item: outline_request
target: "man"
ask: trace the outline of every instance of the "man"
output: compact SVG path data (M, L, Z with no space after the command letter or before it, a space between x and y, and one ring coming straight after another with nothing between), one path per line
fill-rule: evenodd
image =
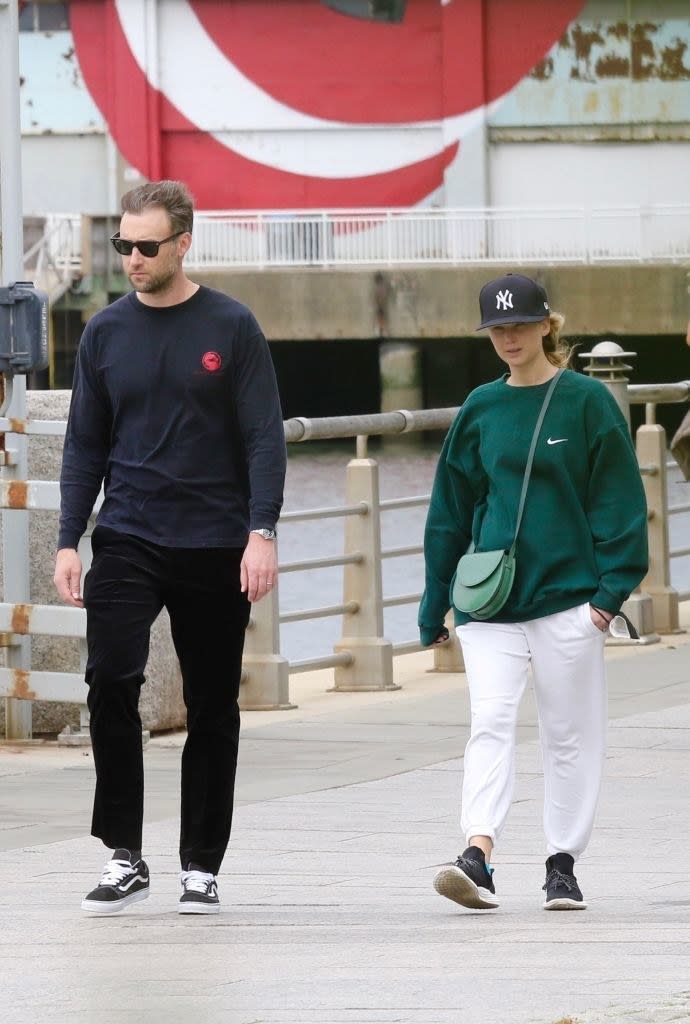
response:
M182 182L162 181L139 186L123 196L121 226L112 241L134 290L101 311L87 323L79 348L61 472L61 511L55 585L65 603L86 608L88 656L86 678L96 778L92 831L113 852L99 884L81 902L85 912L113 913L149 895L149 871L142 857L143 759L138 699L148 652L151 625L164 605L170 614L172 638L181 667L188 733L182 756L180 855L182 891L179 912L208 914L220 911L216 879L230 835L239 733L238 697L244 636L251 603L262 599L276 581L275 527L281 506L286 460L280 403L268 345L250 310L223 294L190 281L182 265L192 241L193 199ZM93 562L80 591L82 566L76 549L102 484L105 496L92 537Z

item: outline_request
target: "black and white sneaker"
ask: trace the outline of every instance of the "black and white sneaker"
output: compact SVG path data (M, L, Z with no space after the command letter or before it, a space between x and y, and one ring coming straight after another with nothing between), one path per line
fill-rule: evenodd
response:
M455 864L444 867L436 874L433 884L439 894L465 907L475 909L491 909L499 906L492 877L494 871L487 867L483 851L479 847L470 846L457 859Z
M179 902L179 913L188 914L214 914L220 912L220 906L216 878L213 874L205 871L190 863L188 870L183 870L180 875L183 892Z
M98 914L110 914L117 913L132 904L145 899L149 896L149 870L142 858L132 865L129 850L119 849L114 851L113 859L106 863L100 883L82 900L81 909L88 912Z
M543 888L546 892L546 898L542 908L548 910L573 910L586 909L587 905L573 872L574 866L574 859L570 854L558 853L548 858L546 862L546 880Z

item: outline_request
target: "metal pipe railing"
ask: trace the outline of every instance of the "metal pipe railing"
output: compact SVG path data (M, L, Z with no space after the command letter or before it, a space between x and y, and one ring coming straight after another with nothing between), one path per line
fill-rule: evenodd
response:
M376 461L365 457L365 437L449 427L457 408L316 419L297 418L285 422L286 439L295 444L318 438L349 437L358 438L357 458L350 461L347 471L347 497L340 506L285 511L280 524L295 524L342 517L345 524L345 552L289 562L280 567L283 574L343 567L343 601L331 605L280 612L278 591L252 609L244 687L254 687L250 706L288 706L285 690L287 675L326 667L335 669L336 689L392 689L392 656L422 649L415 640L392 644L384 639L382 609L418 602L420 591L383 596L380 570L384 559L415 557L424 552L421 543L383 549L381 543L380 514L424 506L430 498L426 494L380 499L378 493L378 467ZM669 559L690 556L690 547L669 548L659 531L661 521L667 526L669 517L690 512L690 501L670 506L665 496L667 460L662 428L648 423L641 429L654 444L639 451L640 470L649 487L650 529L661 537L662 548L655 558L667 575L646 581L654 597L658 628L674 628L673 612L680 596L668 584ZM84 612L57 606L0 604L0 632L10 644L11 637L35 634L85 637ZM278 625L342 615L344 632L333 654L287 663L280 653ZM64 673L65 689L59 690L60 673L25 672L20 679L7 669L0 676L0 696L16 696L19 692L31 694L29 699L62 700L75 693L75 673ZM59 503L58 485L51 481L3 481L0 485L0 506L7 508L57 510ZM690 401L690 381L667 384L627 385L624 391L632 405ZM0 432L60 437L66 425L61 421L12 420L0 417ZM275 678L265 684L267 697L261 698L262 674L267 665ZM607 350L606 373L616 364ZM435 664L442 657L437 648L432 655ZM272 698L278 687L284 694L280 700ZM587 357L596 359L596 349Z

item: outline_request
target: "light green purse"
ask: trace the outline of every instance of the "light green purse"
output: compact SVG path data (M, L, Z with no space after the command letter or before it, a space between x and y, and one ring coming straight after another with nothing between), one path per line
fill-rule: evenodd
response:
M505 604L512 588L516 569L516 547L535 450L545 415L554 390L563 371L559 370L553 378L545 396L533 435L524 475L513 542L509 550L501 549L484 552L475 552L473 541L466 553L460 558L451 588L453 606L477 620L486 620L495 616Z

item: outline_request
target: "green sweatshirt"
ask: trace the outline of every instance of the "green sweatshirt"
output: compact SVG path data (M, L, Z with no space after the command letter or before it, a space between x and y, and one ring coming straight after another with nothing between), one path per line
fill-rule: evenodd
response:
M565 370L552 397L537 444L516 551L516 575L511 595L494 622L526 621L562 611L587 601L615 614L646 573L648 561L646 501L633 445L622 413L607 388L591 377ZM503 378L475 389L462 406L446 438L436 472L425 531L426 582L418 619L422 644L429 645L438 636L451 603L450 593L457 563L473 539L478 552L510 547L513 539L521 486L531 440L548 384L511 387ZM455 624L469 622L471 617L455 609Z

